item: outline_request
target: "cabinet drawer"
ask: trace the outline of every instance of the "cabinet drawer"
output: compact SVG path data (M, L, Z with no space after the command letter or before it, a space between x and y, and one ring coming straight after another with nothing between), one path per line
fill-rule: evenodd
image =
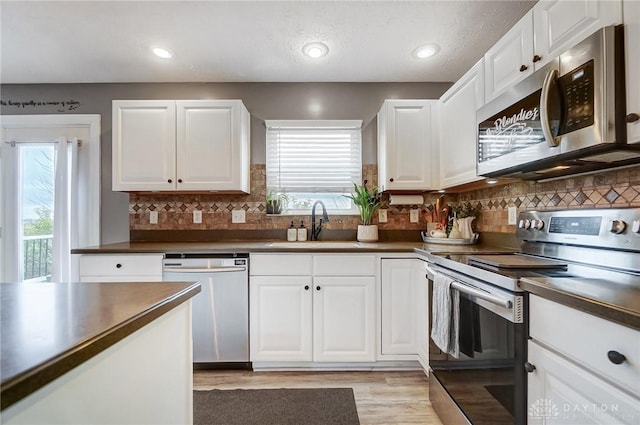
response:
M313 264L314 276L334 276L357 275L363 276L366 275L375 275L376 267L376 259L374 255L343 254L341 255L330 254L326 255L319 254L313 256Z
M114 254L98 254L94 255L82 255L79 260L79 273L81 277L86 276L162 276L162 264L163 254L134 254L130 255Z
M533 339L563 354L568 358L599 374L620 386L640 395L640 331L629 328L531 294L530 299L530 334ZM608 357L608 351L617 351L625 356L626 360L620 364L614 364Z
M250 258L250 275L277 276L308 275L312 275L312 256L307 254L287 254L280 253L276 254L252 254Z

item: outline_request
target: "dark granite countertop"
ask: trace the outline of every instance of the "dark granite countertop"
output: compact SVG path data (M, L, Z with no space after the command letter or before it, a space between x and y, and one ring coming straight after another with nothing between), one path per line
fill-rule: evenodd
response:
M192 282L94 283L45 283L0 283L1 309L0 333L1 337L0 354L0 397L2 410L30 394L101 352L200 292L200 284Z
M521 279L520 285L524 290L542 297L565 305L635 329L640 330L640 278L631 276L627 282L620 281L615 282L598 278L540 277L529 277Z
M242 253L297 252L349 252L356 253L361 252L388 253L412 253L425 254L431 252L461 252L470 253L493 252L499 249L495 246L483 244L473 245L457 245L431 244L419 242L389 242L361 243L354 241L318 241L294 242L263 240L241 240L237 241L197 242L123 242L73 249L71 254L102 254L155 253Z

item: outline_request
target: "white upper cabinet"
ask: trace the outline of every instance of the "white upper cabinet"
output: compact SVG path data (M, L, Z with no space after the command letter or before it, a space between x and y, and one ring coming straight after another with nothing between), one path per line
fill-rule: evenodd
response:
M382 190L421 190L436 189L434 166L437 162L434 158L435 146L437 139L437 100L386 100L378 114L378 172L379 184Z
M534 54L538 57L531 60L535 62L535 70L546 64L554 57L581 41L602 27L622 23L622 5L620 0L574 0L570 1L564 0L541 0L533 7L534 37Z
M626 0L623 2L624 12L625 36L626 62L626 83L628 131L627 138L629 143L640 143L640 40L640 2L636 0Z
M484 56L485 76L485 95L487 103L501 93L533 72L533 66L531 60L533 56L533 18L531 10L501 38Z
M477 122L476 115L477 110L484 105L484 67L483 58L445 93L440 99L440 188L447 188L483 179L477 176L476 169Z
M249 114L240 100L214 100L154 101L113 101L113 191L234 191L249 192Z
M238 190L249 193L249 114L240 100L202 100L200 101L177 101L177 162L178 190Z
M112 187L114 191L134 191L171 190L175 189L175 157L176 153L175 134L175 102L166 100L148 101L133 101L113 101L112 120Z
M576 44L600 28L622 23L622 0L541 0L485 54L486 102L490 101L507 89L546 64L554 57Z

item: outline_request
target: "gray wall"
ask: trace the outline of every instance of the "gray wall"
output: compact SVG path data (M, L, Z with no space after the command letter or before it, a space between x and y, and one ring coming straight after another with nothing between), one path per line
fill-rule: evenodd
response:
M0 89L2 104L0 111L1 115L46 114L66 113L71 114L100 114L102 118L101 147L101 227L102 243L107 243L129 240L128 194L111 191L111 101L133 99L242 99L251 116L251 163L262 165L265 161L265 134L264 119L359 119L363 121L363 163L376 164L376 115L384 99L403 98L432 99L439 98L451 84L447 83L162 83L119 83L115 84L54 84L32 85L1 85ZM75 109L58 105L37 105L37 102L58 102L72 100L80 103ZM35 105L16 106L15 103L34 101Z

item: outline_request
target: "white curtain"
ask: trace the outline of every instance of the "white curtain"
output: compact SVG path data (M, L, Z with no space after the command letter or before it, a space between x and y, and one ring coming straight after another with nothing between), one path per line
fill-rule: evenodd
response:
M78 208L78 138L68 139L60 137L56 145L55 168L54 215L53 250L52 281L64 282L72 280L72 266L70 250L78 246L78 233L77 218L79 213Z

